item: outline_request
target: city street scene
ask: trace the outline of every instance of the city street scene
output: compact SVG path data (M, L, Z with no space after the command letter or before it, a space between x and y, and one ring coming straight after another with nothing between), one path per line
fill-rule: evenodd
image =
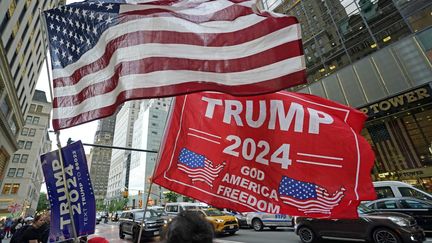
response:
M70 242L263 243L369 242L374 243L432 242L432 0L148 0L0 0L0 243Z

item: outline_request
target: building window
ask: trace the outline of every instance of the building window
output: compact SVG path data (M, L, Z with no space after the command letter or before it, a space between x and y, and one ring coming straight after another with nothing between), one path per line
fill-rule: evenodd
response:
M36 111L37 112L42 112L43 108L43 106L39 105L38 104Z
M28 155L26 154L22 154L21 158L20 163L27 163L28 157Z
M5 184L4 185L4 186L2 190L2 194L9 194L11 190L12 184L8 183L7 183Z
M28 111L34 112L36 108L36 105L35 104L31 104L30 106L30 110ZM29 58L29 60L30 60L30 59Z
M23 128L22 132L21 130L21 135L26 136L28 135L29 129L27 128Z
M24 168L19 168L16 173L16 177L23 177L24 172Z
M24 147L25 141L21 140L20 141L19 139L18 144L19 149L22 149Z
M10 3L8 10L8 13L10 19L12 17L14 12L16 8L16 4L15 0L12 0Z
M32 142L31 141L27 141L26 143L25 141L25 149L30 150L32 146Z
M27 116L26 119L26 124L31 124L33 117L31 116Z
M11 194L17 194L19 190L20 184L13 184L11 192Z
M9 177L14 177L16 172L16 168L10 168L7 175Z
M14 163L18 163L20 159L20 154L15 154L14 153L12 162Z
M33 122L31 123L35 124L39 124L39 122L40 118L38 117L33 117Z
M36 129L32 128L29 130L28 136L34 136L35 135Z

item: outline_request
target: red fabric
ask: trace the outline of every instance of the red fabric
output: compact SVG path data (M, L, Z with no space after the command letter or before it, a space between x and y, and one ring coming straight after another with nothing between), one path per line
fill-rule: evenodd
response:
M303 216L329 218L357 218L357 206L361 200L373 200L375 196L370 175L374 159L374 154L366 140L359 134L367 117L362 113L352 108L312 95L284 92L248 97L238 97L212 92L206 92L177 97L173 105L154 178L154 182L166 188L207 203L215 207L226 208L244 212L257 211Z
M102 237L95 237L90 239L89 238L88 243L108 243L110 242L106 239Z

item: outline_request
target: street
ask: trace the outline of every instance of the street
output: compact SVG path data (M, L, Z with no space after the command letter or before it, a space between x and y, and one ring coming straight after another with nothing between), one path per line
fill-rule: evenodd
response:
M297 235L294 233L292 228L279 228L281 229L273 230L265 229L265 230L258 232L251 229L242 229L238 231L235 235L231 236L220 236L216 237L215 243L261 243L265 242L274 243L301 243ZM91 237L98 236L102 236L108 239L110 243L132 242L132 238L130 236L126 236L124 240L119 239L118 232L118 227L117 223L111 223L106 224L102 223L96 226L96 233ZM147 240L144 242L160 242L160 239L158 237L151 240ZM325 240L327 241L320 241L324 243L339 242L344 242L340 241ZM432 237L428 237L426 242L432 242Z

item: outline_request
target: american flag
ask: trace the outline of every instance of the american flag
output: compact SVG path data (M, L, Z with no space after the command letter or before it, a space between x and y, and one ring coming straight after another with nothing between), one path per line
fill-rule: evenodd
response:
M188 177L192 179L193 182L197 181L201 181L208 184L212 188L214 179L218 177L219 173L224 169L225 163L223 163L215 167L212 162L213 161L208 160L205 156L196 153L186 148L182 148L178 159L179 161L178 165L178 169L186 173L187 173Z
M170 96L206 90L219 91L236 95L246 95L268 93L305 83L305 65L301 41L300 26L296 18L269 12L257 12L254 7L254 1L238 0L195 0L193 1L163 1L140 4L128 4L100 1L91 1L75 3L49 10L44 12L48 33L54 84L53 125L55 130L69 127L111 115L120 104L127 100Z
M318 185L312 183L304 182L293 179L286 176L283 176L279 185L279 193L280 197L284 203L290 205L307 214L313 213L330 214L332 209L339 204L344 195L345 188L341 188L341 190L330 195L325 188L323 188Z

